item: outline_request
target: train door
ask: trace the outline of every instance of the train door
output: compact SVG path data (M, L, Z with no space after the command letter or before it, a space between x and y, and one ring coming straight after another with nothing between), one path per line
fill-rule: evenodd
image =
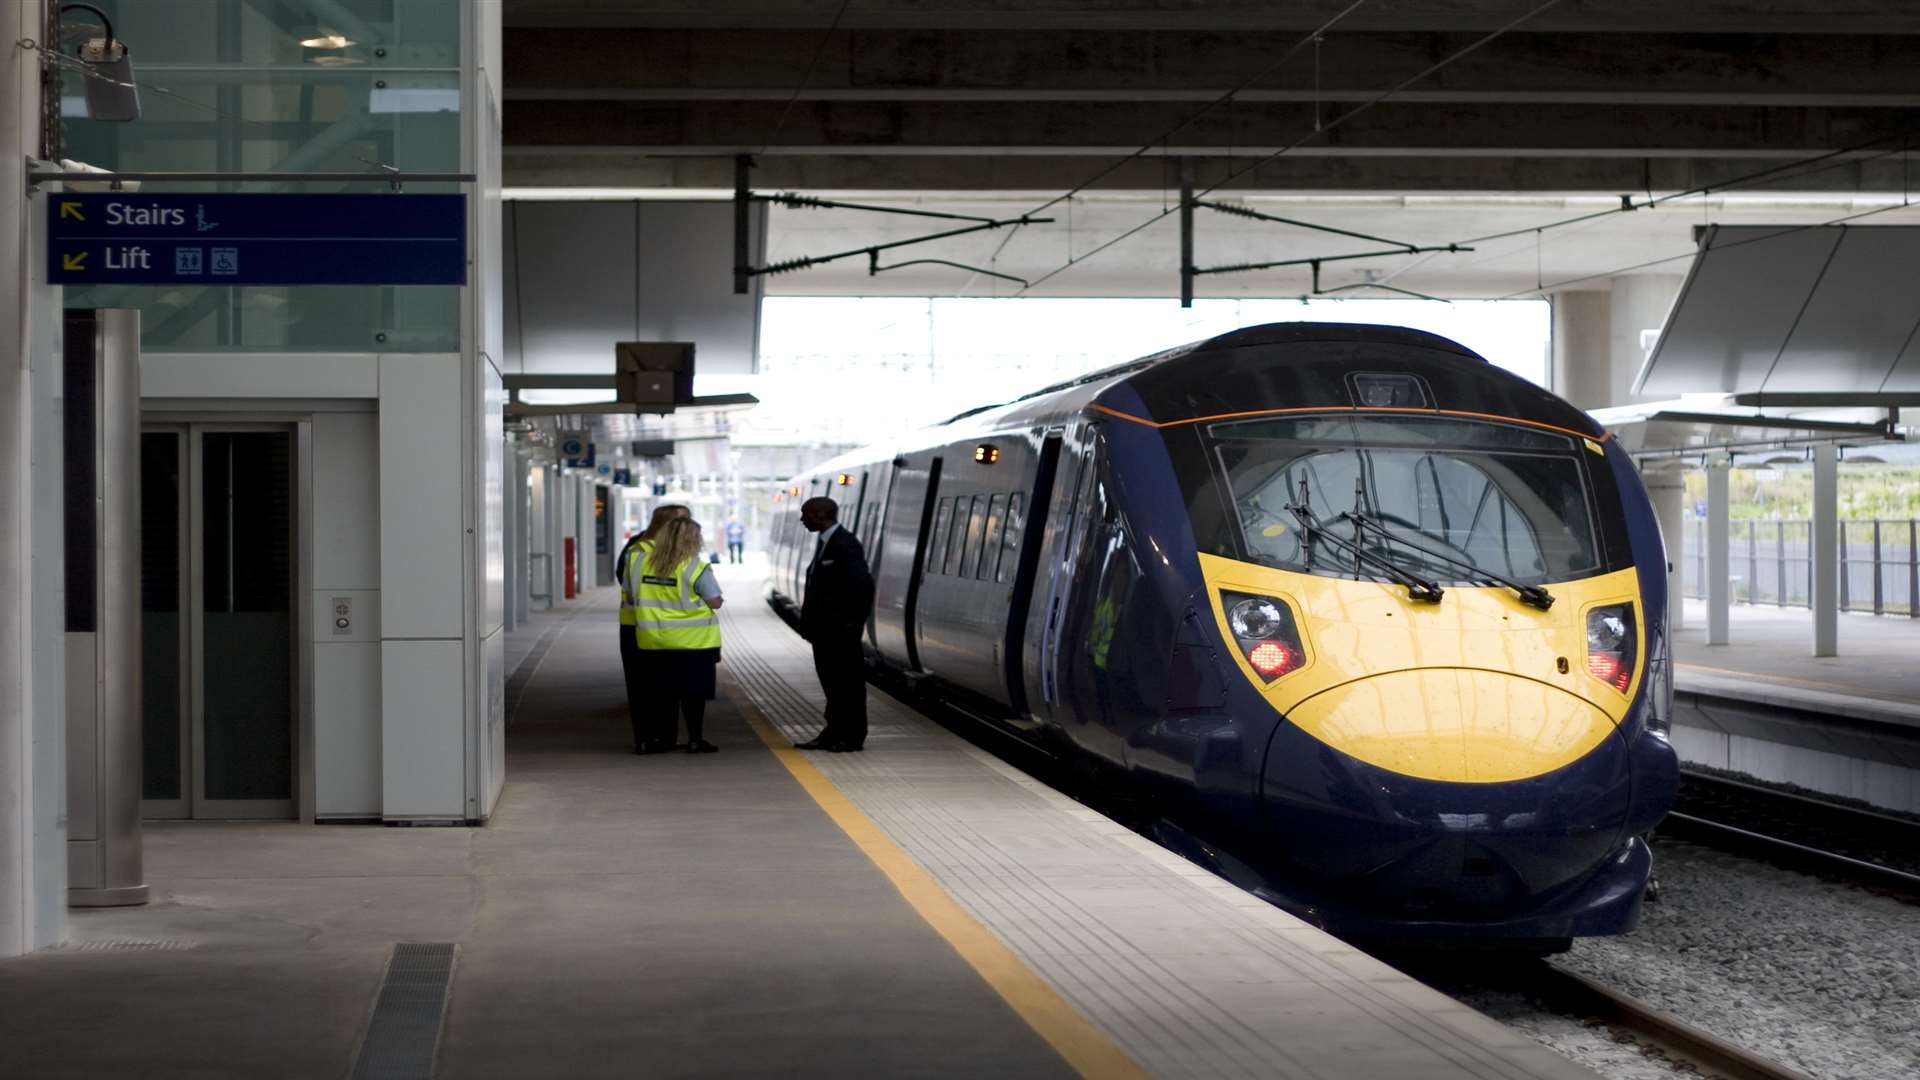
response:
M941 495L941 457L936 457L927 468L927 489L920 503L920 521L914 537L914 556L906 562L906 605L899 623L906 642L906 664L913 671L924 671L920 665L920 583L927 575L927 549L933 540L933 513Z
M1064 439L1055 500L1049 511L1041 559L1046 571L1036 592L1040 601L1031 614L1039 633L1028 636L1026 673L1029 683L1029 701L1036 703L1036 714L1057 721L1061 709L1059 677L1061 648L1077 558L1089 526L1094 440L1099 424L1093 423L1068 430Z
M1024 727L1031 713L1024 670L1026 630L1039 568L1043 560L1044 537L1062 445L1062 435L1055 433L1044 437L1031 492L1010 494L1005 510L1003 549L1018 555L1015 565L1008 567L1009 559L1003 555L997 569L998 581L1013 583L1005 626L1006 639L1003 654L1008 700L1015 723Z

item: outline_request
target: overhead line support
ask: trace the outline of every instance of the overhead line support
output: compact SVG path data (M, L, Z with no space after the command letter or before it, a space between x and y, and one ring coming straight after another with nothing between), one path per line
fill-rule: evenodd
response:
M1197 202L1193 196L1194 172L1192 160L1183 156L1179 161L1180 199L1180 307L1191 308L1194 296L1194 278L1197 272L1193 261L1193 210Z

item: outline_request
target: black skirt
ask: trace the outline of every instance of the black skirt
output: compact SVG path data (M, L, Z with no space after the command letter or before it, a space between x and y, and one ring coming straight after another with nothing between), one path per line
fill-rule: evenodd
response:
M720 649L638 649L640 685L645 692L679 700L692 699L713 700L717 697L716 672Z

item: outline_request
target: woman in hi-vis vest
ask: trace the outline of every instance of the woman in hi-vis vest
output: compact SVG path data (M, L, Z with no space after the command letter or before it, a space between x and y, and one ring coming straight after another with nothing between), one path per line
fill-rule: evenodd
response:
M712 753L719 748L703 739L704 704L716 697L716 673L721 641L717 612L724 600L710 565L703 556L701 527L689 518L667 521L637 564L638 580L629 579L629 593L633 597L635 642L653 716L651 736L636 752L659 753L674 749L680 715L686 720L689 753Z

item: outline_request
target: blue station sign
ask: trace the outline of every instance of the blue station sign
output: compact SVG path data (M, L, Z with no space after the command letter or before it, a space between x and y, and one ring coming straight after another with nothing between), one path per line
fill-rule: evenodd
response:
M49 281L59 284L368 285L461 285L467 281L466 198L463 194L192 194L88 193L49 196Z

